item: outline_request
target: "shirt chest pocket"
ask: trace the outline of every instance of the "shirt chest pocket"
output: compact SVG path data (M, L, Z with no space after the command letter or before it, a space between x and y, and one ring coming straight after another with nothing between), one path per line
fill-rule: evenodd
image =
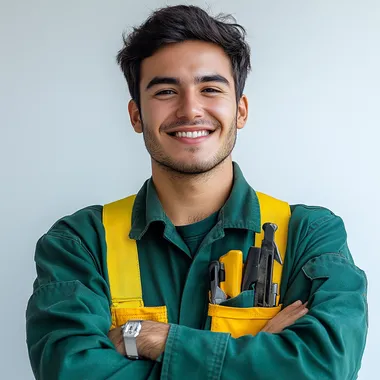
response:
M132 308L122 307L122 304L117 306L112 306L111 309L112 324L111 328L119 327L126 323L129 320L135 319L140 320L147 320L159 322L168 323L167 310L166 306L148 307L145 306Z
M254 290L249 290L241 293L236 297L230 299L224 302L219 305L215 304L209 304L208 309L208 315L211 319L211 331L230 333L235 339L245 335L255 335L261 331L268 321L278 314L281 309L282 305L274 307L252 307L254 296Z

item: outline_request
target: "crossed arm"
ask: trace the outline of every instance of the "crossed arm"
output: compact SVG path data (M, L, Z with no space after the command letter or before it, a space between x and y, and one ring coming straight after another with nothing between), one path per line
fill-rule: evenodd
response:
M151 321L143 321L141 331L136 340L136 343L139 356L143 358L155 361L160 355L164 353L166 343L170 327L169 324ZM282 310L272 319L271 319L260 332L275 333L279 333L296 322L300 318L308 312L307 303L303 304L301 301L297 301ZM126 355L124 343L120 327L113 329L108 333L109 340L110 339L119 353L124 356Z
M138 343L139 353L152 360L131 361L121 355L120 330L109 331L110 321L108 286L100 270L94 270L94 260L81 242L78 236L50 232L39 241L36 252L36 262L38 274L34 292L28 303L27 314L27 343L33 371L36 379L82 380L90 378L94 380L157 379L179 378L183 380L196 378L213 379L251 379L260 380L283 378L355 379L359 370L366 340L368 326L366 293L367 285L365 274L354 265L346 245L344 227L340 220L327 215L309 226L300 244L296 257L287 257L292 264L291 276L282 283L286 289L282 304L290 305L297 300L308 301L306 313L298 319L294 308L295 322L283 327L274 320L265 327L269 329L254 336L244 336L235 340L228 334L194 329L174 324L168 325L145 321ZM290 307L277 315L283 317ZM159 355L164 351L162 362Z

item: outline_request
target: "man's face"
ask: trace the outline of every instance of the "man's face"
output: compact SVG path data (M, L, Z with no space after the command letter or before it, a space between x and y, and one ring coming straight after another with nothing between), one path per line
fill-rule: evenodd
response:
M181 43L171 44L161 49L152 56L144 60L141 65L140 88L141 116L134 102L130 105L131 118L136 132L143 132L145 144L154 163L180 173L195 174L207 172L215 167L229 157L236 141L237 128L243 127L247 115L242 124L241 106L237 107L234 82L229 58L220 47L214 44L198 41L188 41ZM246 99L242 99L244 104L246 109Z

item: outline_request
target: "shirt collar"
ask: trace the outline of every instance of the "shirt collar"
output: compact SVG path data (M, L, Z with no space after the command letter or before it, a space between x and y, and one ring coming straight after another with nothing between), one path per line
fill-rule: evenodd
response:
M234 180L232 189L229 197L226 202L220 210L218 217L218 221L223 228L228 228L247 229L258 233L261 231L260 222L260 209L258 199L255 192L246 181L238 164L234 162L233 167ZM174 229L173 224L167 216L163 209L155 188L152 178L150 178L144 184L138 193L135 200L132 216L132 227L129 235L131 239L140 240L144 235L152 222L160 222L164 224L166 228Z

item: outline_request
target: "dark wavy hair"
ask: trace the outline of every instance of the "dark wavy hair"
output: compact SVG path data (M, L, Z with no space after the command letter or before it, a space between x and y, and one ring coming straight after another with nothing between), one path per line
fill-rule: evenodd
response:
M246 79L251 67L250 62L250 49L248 44L245 40L246 32L244 28L236 22L233 16L222 14L212 17L204 10L196 6L177 5L165 7L157 10L141 25L133 30L129 35L123 34L124 45L117 55L117 61L127 81L131 96L140 110L140 93L139 88L141 63L144 59L153 55L157 50L166 45L191 40L197 40L214 43L222 48L230 59L235 83L237 102L241 97L244 90Z

